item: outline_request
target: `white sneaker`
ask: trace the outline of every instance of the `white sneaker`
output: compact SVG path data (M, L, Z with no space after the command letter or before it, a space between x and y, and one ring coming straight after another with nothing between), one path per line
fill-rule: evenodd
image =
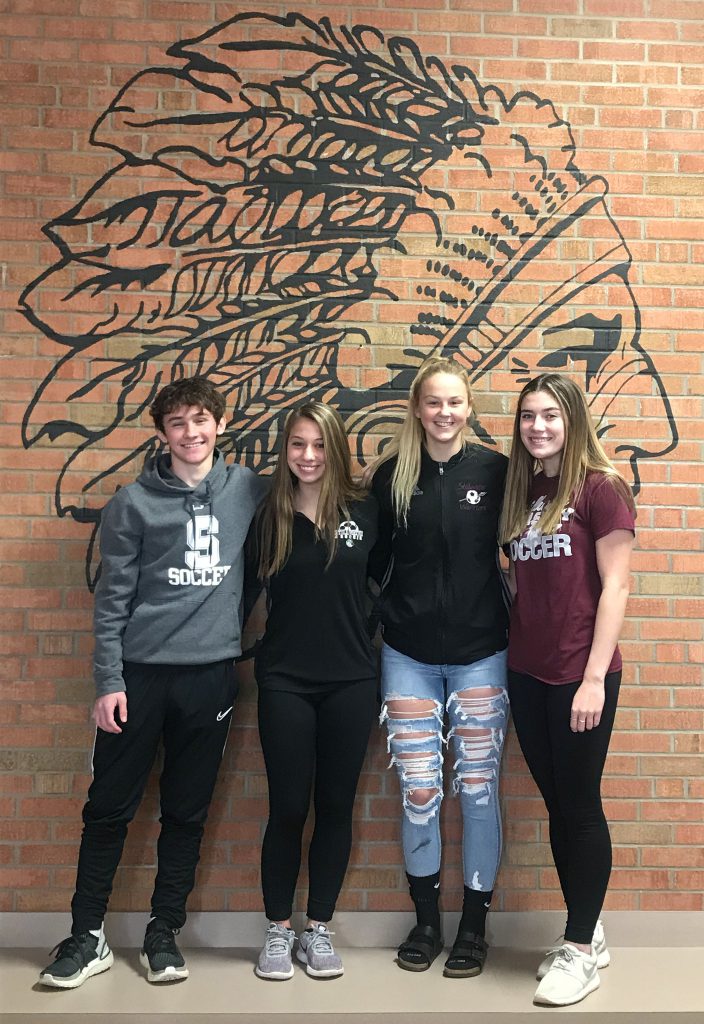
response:
M606 943L604 929L602 921L598 919L594 932L592 942L592 953L597 957L597 967L600 969L610 966L610 955ZM556 955L564 942L563 934L546 954L539 966L536 973L536 979L541 981L552 965Z
M536 990L533 1002L542 1005L565 1006L578 1002L600 986L596 955L582 952L572 945L566 944L557 951L552 964Z

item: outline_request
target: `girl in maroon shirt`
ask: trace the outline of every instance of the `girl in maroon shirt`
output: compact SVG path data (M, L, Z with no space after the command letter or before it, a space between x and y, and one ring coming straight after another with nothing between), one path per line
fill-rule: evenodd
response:
M510 555L510 585L514 597L509 630L509 694L516 732L529 768L544 799L549 815L551 848L568 912L565 934L539 965L535 1003L565 1006L579 1001L599 986L598 968L606 966L610 959L599 917L611 869L611 841L601 802L600 785L614 718L621 676L621 660L617 645L626 607L635 512L630 490L609 460L596 435L584 394L568 377L552 373L531 379L519 396L500 532Z

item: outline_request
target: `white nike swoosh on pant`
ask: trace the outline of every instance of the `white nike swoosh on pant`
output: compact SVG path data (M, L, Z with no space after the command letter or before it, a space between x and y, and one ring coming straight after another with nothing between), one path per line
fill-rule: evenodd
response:
M232 710L233 706L230 706L229 708L222 712L218 713L216 720L218 722L224 719L227 715Z

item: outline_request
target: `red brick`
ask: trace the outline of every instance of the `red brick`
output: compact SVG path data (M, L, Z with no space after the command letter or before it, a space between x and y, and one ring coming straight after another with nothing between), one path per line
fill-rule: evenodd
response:
M47 797L33 797L20 800L20 813L23 818L49 818L47 819L66 817L78 819L84 803L83 799L74 799Z
M704 898L701 893L682 893L669 891L663 892L643 892L640 899L640 909L647 911L666 911L670 912L681 911L701 911L704 907Z
M704 288L696 268L704 263L702 60L704 27L683 0L624 0L617 13L605 0L522 0L517 11L512 0L400 0L363 18L386 33L413 36L425 55L451 53L445 62L474 69L482 85L497 83L509 99L523 88L550 102L570 124L576 144L574 161L586 175L601 174L609 185L606 206L632 252L629 279L642 321L641 343L665 385L679 432L679 447L667 457L642 461L638 546L633 559L634 590L623 631L624 683L603 789L617 847L608 908L702 910L701 738L704 711L702 618L701 472L704 450L704 333L700 328ZM17 0L0 17L3 30L4 208L0 234L8 244L0 348L11 391L3 400L0 455L13 513L0 518L0 552L15 604L0 613L5 630L3 717L13 743L7 758L46 756L67 750L88 758L93 733L89 721L92 599L81 582L90 526L55 517L51 495L75 436L21 448L18 433L24 410L64 349L27 322L17 310L17 295L59 257L41 226L69 209L120 158L89 143L90 129L124 82L150 63L164 64L166 45L241 12L241 5L115 0L109 13L95 0ZM0 890L0 909L65 911L71 894L87 773L0 772L0 807L11 830L0 851L3 864L48 872L36 887ZM259 910L257 860L266 814L263 766L255 724L254 685L250 672L211 813L209 835L194 905L206 910ZM351 910L410 909L401 866L399 784L387 765L383 735L375 732L359 789L353 873L339 904ZM548 848L546 814L511 734L503 769L506 851L497 906L504 910L563 908ZM369 300L354 308L354 322L373 336L378 325L388 328L382 343L338 348L339 372L352 387L375 386L388 380L387 364L400 358L425 272L423 256L384 258L384 275L401 301ZM486 151L495 172L484 189L467 191L466 172L441 160L422 177L425 191L452 188L461 200L442 223L464 236L468 228L467 198L482 218L512 193L515 160L494 142ZM547 258L533 263L514 286L513 301L529 304L578 263L589 264L614 232L603 216L582 218ZM148 907L158 820L158 793L154 774L128 842L113 902L116 909L143 910ZM666 443L661 400L647 374L630 380L619 396L616 419L623 434L657 446ZM505 360L476 384L487 409L483 421L506 451L516 379ZM456 800L444 803L444 906L455 908L461 896L461 828ZM83 469L104 470L103 450L119 458L140 442L149 423L145 415L84 455ZM300 56L267 51L234 61L244 76L301 71ZM586 287L571 303L575 311L625 308L621 283ZM111 346L101 345L65 365L76 383L87 381ZM544 336L537 332L512 353L537 363ZM61 391L41 407L45 420L67 415ZM548 135L546 112L525 109L535 116L525 133ZM491 311L497 327L513 319L513 311L499 301ZM339 11L334 20L351 24L361 16L350 8ZM151 83L141 99L157 110L160 98ZM315 19L333 7L326 2L304 8ZM122 384L102 389L108 403L118 400ZM269 29L249 25L249 39L262 40ZM80 312L63 318L68 331L81 324ZM534 873L540 888L522 889ZM30 736L49 745L23 746Z
M0 886L5 886L17 889L31 889L42 886L47 886L49 877L48 872L44 870L32 869L24 867L13 868L3 867L0 870Z
M673 822L690 821L696 822L702 820L704 816L703 806L701 802L660 800L656 802L643 802L642 807L642 816L644 821L669 821Z

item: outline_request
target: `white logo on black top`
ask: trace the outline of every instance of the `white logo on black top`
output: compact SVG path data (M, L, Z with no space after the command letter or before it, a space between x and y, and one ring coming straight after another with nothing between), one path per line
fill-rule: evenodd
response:
M421 496L423 495L423 491L419 488L417 484L416 484L411 494L411 497L416 496Z
M480 504L482 498L486 495L486 491L480 491L473 488L469 488L460 500L460 504L475 505Z
M363 532L354 521L350 520L341 522L335 534L339 539L344 541L347 547L353 547L355 541L361 541L364 535Z

